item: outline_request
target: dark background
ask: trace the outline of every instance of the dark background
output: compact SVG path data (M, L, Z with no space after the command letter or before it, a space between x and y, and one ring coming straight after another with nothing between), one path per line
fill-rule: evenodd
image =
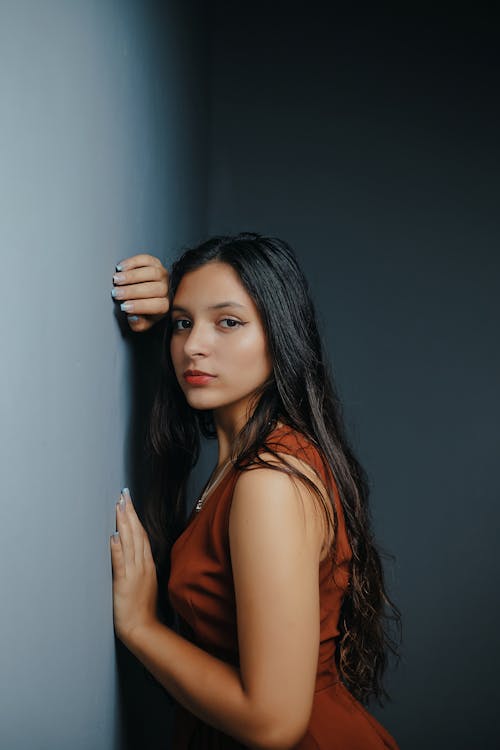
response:
M250 3L212 3L211 92L210 233L248 229L281 236L293 245L309 278L358 457L369 472L376 538L397 559L385 566L389 587L403 614L403 661L386 683L394 701L383 710L371 709L406 750L492 748L499 744L493 718L498 701L498 552L499 504L498 473L499 375L499 92L498 23L487 6L392 4Z
M252 230L282 237L292 244L308 277L354 446L370 477L373 523L380 546L396 557L384 563L389 590L403 614L402 662L386 676L392 703L370 709L406 750L497 748L494 714L499 697L497 679L499 490L497 485L499 400L498 293L499 269L498 24L491 11L474 5L466 9L380 4L261 3L242 4L220 1L206 4L209 128L207 235ZM203 462L200 477L206 475L210 461Z

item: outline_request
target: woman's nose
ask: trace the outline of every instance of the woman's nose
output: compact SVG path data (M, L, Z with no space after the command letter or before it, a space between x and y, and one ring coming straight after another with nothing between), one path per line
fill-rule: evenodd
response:
M203 330L203 326L193 326L186 337L184 345L185 354L189 356L201 353L207 353L209 349L209 339L208 332Z

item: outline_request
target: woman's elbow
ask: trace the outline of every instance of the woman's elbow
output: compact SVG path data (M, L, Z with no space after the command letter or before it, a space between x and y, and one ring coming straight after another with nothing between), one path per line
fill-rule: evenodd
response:
M300 720L290 712L289 716L278 718L274 717L271 721L264 722L259 731L252 739L250 746L253 750L290 750L296 746L306 733L309 722L309 717L304 717Z

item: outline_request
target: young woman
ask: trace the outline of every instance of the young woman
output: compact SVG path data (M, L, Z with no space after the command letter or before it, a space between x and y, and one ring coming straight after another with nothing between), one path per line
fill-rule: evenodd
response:
M126 489L117 508L117 533L111 540L115 631L121 640L173 697L176 707L173 749L230 749L363 750L398 747L394 739L366 709L369 699L388 697L381 683L390 650L397 655L397 645L389 633L390 620L400 625L399 612L386 593L380 557L374 544L369 515L367 479L348 444L339 401L322 347L308 285L291 248L281 240L250 233L213 238L183 253L169 275L157 258L142 254L125 260L115 280L116 299L129 300L130 325L139 332L164 319L163 375L152 413L150 431L155 483L141 524ZM200 433L218 440L218 462L186 524L183 515L187 481L199 455ZM177 616L175 629L165 626L159 613L158 583L170 601Z

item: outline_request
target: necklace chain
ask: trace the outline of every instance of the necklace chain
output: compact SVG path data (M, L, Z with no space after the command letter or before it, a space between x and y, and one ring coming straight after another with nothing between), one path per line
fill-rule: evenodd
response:
M228 459L215 476L213 480L209 483L200 498L196 504L195 509L196 513L200 511L204 503L207 496L219 483L225 473L228 466L231 465L231 461L232 460Z

